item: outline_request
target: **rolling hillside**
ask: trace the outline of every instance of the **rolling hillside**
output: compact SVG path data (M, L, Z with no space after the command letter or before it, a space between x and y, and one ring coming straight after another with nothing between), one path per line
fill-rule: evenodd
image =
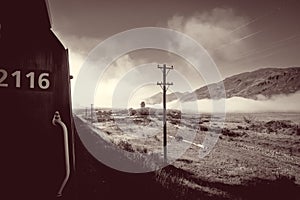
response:
M250 99L269 98L274 95L285 94L291 94L296 92L300 90L300 67L292 67L290 68L263 68L255 71L242 73L227 78L223 80L224 85L226 93L226 98L235 97L242 97ZM181 102L186 102L195 100L195 94L198 100L208 98L210 98L208 87L204 86L197 89L191 93L187 92L183 93L178 92L172 93L167 95L167 103L177 99L180 99ZM146 103L151 105L158 104L162 102L162 94L158 93L146 99Z

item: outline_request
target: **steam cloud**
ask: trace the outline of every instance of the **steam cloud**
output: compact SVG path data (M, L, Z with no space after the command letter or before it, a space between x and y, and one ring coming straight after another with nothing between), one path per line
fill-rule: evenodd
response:
M234 97L225 99L225 112L230 113L248 113L271 112L300 112L300 106L299 102L300 98L300 92L288 95L273 95L270 99L262 100L257 100L249 99L241 97ZM219 101L220 104L220 100L201 99L194 102L186 102L182 103L176 100L167 104L169 108L178 109L184 108L187 111L192 112L196 112L198 105L198 111L208 113L219 112L223 111L217 107L213 108L213 101ZM159 107L157 104L155 107Z

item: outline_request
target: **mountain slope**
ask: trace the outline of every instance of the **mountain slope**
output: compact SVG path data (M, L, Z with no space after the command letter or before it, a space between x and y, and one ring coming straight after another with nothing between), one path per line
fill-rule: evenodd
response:
M162 103L162 92L160 92L152 96L147 99L146 98L146 103L151 105L155 104ZM166 97L166 101L169 102L173 101L174 100L182 98L184 96L190 94L187 92L183 93L179 92L175 92L173 93L167 94Z
M259 97L268 98L274 95L283 94L291 94L296 92L300 90L300 67L292 67L290 68L263 68L255 71L242 73L227 78L222 81L224 85L226 94L226 98L235 97L242 97L252 99L258 99ZM210 98L210 96L207 85L198 89L191 93L174 93L168 94L167 101L169 102L179 98L183 102L191 101L195 100L195 95L197 99L201 99ZM149 104L158 104L162 102L162 93L157 94L152 96L145 100Z

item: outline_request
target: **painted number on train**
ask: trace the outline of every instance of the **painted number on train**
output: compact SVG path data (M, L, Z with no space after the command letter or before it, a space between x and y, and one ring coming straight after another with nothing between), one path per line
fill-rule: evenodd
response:
M20 88L24 87L28 88L33 89L39 88L37 89L47 90L50 86L51 84L49 79L50 75L48 72L42 72L38 73L33 71L24 73L22 71L18 70L15 71L10 74L4 69L0 69L0 87L4 88L11 87ZM13 79L13 81L10 81L10 84L8 83L8 79Z

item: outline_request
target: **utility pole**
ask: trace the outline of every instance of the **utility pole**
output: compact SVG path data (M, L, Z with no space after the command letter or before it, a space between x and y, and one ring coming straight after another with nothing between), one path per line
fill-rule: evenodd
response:
M169 67L165 65L167 64L163 64L163 66L158 65L158 68L162 70L163 76L163 81L161 82L157 82L157 84L158 86L159 84L163 91L163 144L164 158L164 162L167 163L167 132L166 115L166 93L170 85L173 85L172 81L171 83L166 82L166 77L170 70L173 69L173 66Z
M91 123L93 123L93 104L91 104Z

